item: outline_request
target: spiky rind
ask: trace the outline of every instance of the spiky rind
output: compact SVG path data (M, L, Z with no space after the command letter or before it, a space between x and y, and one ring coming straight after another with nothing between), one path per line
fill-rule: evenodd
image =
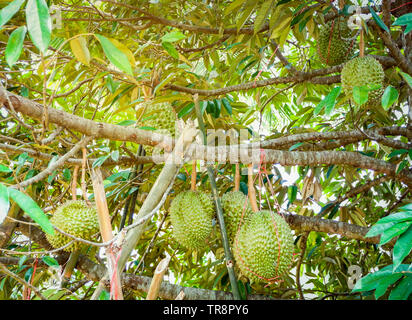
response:
M284 219L279 214L263 210L256 213L252 214L236 235L234 242L234 256L241 273L252 281L261 282L259 281L268 282L273 281L288 271L292 264L294 245L292 233L291 229Z
M252 210L247 195L240 191L231 191L224 194L221 199L224 219L225 225L229 240L233 242L235 236L238 230L245 220L252 214Z
M57 209L50 220L52 224L65 232L82 239L91 241L93 239L93 235L99 232L99 223L96 206L88 207L84 201L78 200L72 200L66 202ZM73 239L61 233L56 230L54 235L46 235L48 242L55 248L60 248L72 241ZM66 251L71 252L83 249L86 245L80 241L76 241L64 249Z
M317 40L317 49L318 55L322 62L330 66L338 65L345 62L350 59L354 52L354 42L351 38L351 29L347 25L347 21L335 19L330 21L320 28L319 36Z
M355 58L347 62L344 66L341 73L341 80L344 93L350 97L353 102L353 88L365 86L366 87L380 86L379 88L368 92L368 100L364 106L371 106L379 104L384 90L383 86L385 74L381 65L376 59L370 56L364 56Z
M153 103L149 101L145 103L144 108L144 112L138 125L141 127L145 127L151 130L156 130L156 132L161 133L168 136L175 137L176 114L173 108L170 104L166 103ZM153 155L153 146L145 146L146 155Z
M214 209L214 205L211 196L201 191L194 191L190 190L179 193L171 203L170 212L170 216L173 229L173 234L175 238L180 244L189 249L200 249L206 246L206 241L211 234L212 230L212 220L215 212Z

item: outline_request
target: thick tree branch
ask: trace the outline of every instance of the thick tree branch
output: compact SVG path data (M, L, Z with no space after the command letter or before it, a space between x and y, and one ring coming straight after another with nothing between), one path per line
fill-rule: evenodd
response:
M64 128L74 130L82 133L88 136L92 136L98 138L106 138L112 140L130 141L132 142L154 146L165 141L165 136L151 131L134 128L125 127L111 124L104 124L80 117L52 108L48 108L49 122L54 123ZM20 112L28 116L38 120L42 120L43 110L43 106L33 101L7 91L4 88L0 87L0 105L4 105L6 108L10 109L8 102L8 98L12 101L15 111Z

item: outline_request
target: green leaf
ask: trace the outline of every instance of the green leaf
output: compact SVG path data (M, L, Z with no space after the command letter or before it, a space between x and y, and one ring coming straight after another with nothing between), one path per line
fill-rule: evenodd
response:
M381 98L382 106L385 110L388 110L391 105L398 99L399 95L398 91L393 87L392 86L388 86L385 90Z
M390 222L381 224L376 224L371 227L371 228L365 236L366 237L373 237L378 235L382 233L387 229L388 229L399 222L395 221Z
M390 158L395 157L393 156L404 154L408 152L408 150L404 149L399 149L397 150L396 150L390 153L388 156Z
M180 110L178 114L178 118L181 118L188 114L193 110L195 105L194 104L192 101L191 103L190 103Z
M297 143L293 145L289 148L289 151L292 151L298 148L304 144L304 142L300 142L298 143Z
M334 88L329 93L316 107L314 111L315 116L319 114L325 105L325 114L328 115L332 112L334 107L336 103L336 100L340 93L342 88L343 87L339 86Z
M67 168L66 167L63 171L63 177L66 181L70 181L71 177L71 171Z
M214 114L215 110L215 104L213 103L214 102L210 100L208 101L207 102L206 112L209 114Z
M368 6L373 18L378 25L384 30L389 33L390 32L388 28L385 24L372 8L369 4Z
M398 210L403 211L409 211L412 215L412 203L410 203L408 204L403 206L398 209ZM411 148L410 152L412 150Z
M365 104L368 100L368 90L362 86L363 87L355 86L353 89L353 98L356 104L361 105Z
M254 10L255 6L257 5L257 1L253 0L246 0L246 2L243 8L240 12L242 12L241 16L240 17L236 19L236 26L238 31L240 30L249 18Z
M92 168L95 168L100 166L111 156L109 155L105 155L107 156L102 156L96 159L93 163Z
M10 67L12 67L17 60L19 59L21 52L23 48L23 43L26 33L26 26L22 26L13 31L8 40L8 41L5 52L5 57L7 62Z
M119 150L114 150L110 155L113 161L117 162L119 159L120 153L119 155Z
M396 273L398 274L392 274L380 280L377 285L375 292L375 296L376 300L377 300L384 295L384 294L390 285L393 284L401 278L402 278L402 274Z
M375 292L375 298L378 299L386 292L387 288L398 280L402 277L402 274L393 274L388 276L387 276L380 280L377 284L377 286Z
M43 211L32 198L21 192L17 190L12 188L8 188L10 196L19 206L22 210L30 216L35 222L39 224L42 229L48 234L54 235L54 229L47 216Z
M215 106L214 110L214 114L213 115L215 119L219 118L221 111L221 101L218 99L214 99L213 102Z
M230 116L231 114L232 116L232 107L228 99L226 98L222 98L221 100L224 107Z
M400 72L402 76L408 84L411 89L412 87L412 78L409 74L402 72Z
M19 260L18 264L19 268L23 268L22 267L24 263L27 259L29 257L25 256L22 256Z
M169 42L162 42L162 45L165 50L174 58L177 59L179 59L179 54L175 47Z
M405 34L409 33L412 29L412 13L408 13L404 15L403 15L396 20L392 25L402 26L404 25L406 26L405 33Z
M0 165L0 172L3 172L8 173L12 172L12 170L5 166L1 164Z
M43 262L49 266L54 267L59 267L59 264L57 260L52 257L48 256L46 256L42 258Z
M314 116L317 116L321 111L325 105L326 103L326 99L324 99L315 107L314 112Z
M136 123L136 121L134 120L124 120L118 123L117 124L117 125L124 126L128 126Z
M394 269L395 271L400 264L401 264L403 259L411 252L412 248L412 226L409 226L408 230L401 235L398 239L394 246L393 251L393 259Z
M0 185L0 224L1 224L7 215L9 208L9 193L8 188L1 184Z
M393 238L403 233L412 225L412 221L408 222L400 223L398 223L384 231L384 232L381 236L380 242L379 245L381 246L386 243L390 241Z
M97 34L96 35L96 36L100 43L106 56L112 64L121 70L130 75L133 75L132 68L130 62L125 53L124 53L119 49L107 38L101 35Z
M26 282L30 282L31 278L33 274L34 269L33 268L32 266L31 268L29 268L26 272L24 276L24 278Z
M409 210L405 212L403 211L402 211L392 214L389 215L377 221L378 222L374 225L381 224L383 224L391 222L396 222L398 223L409 220L412 220L412 212L409 212ZM399 209L400 211L403 207Z
M186 38L186 36L182 33L179 31L173 31L166 34L161 38L162 42L175 42Z
M396 174L398 174L410 163L406 160L403 160L402 162L398 164L396 171Z
M378 271L371 273L368 274L357 281L352 291L353 292L368 291L376 289L376 288L381 280L388 276L390 276L393 274L392 269L392 265L390 265Z
M14 1L13 1L5 7L1 9L0 14L0 28L10 20L19 10L21 6L24 2L24 0L16 0Z
M412 291L412 276L408 275L403 279L402 279L400 283L392 290L389 296L389 300L407 300L410 295L411 295Z
M290 203L293 203L295 201L297 193L297 186L293 185L288 187L288 199Z
M225 8L224 13L225 16L231 12L235 9L242 5L246 0L236 0L231 3Z
M46 53L51 37L52 23L47 4L45 0L28 0L26 7L26 19L28 32L33 43L42 53Z
M343 87L339 86L332 89L332 91L326 96L325 101L326 99L325 106L325 115L329 116L333 109L336 103L336 100L340 93L342 88Z
M99 300L110 300L110 293L108 291L104 290L103 290L100 295L99 298Z

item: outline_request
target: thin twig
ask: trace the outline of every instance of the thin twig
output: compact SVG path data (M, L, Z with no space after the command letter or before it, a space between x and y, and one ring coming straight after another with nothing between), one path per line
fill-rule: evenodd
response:
M0 263L0 270L5 274L11 277L17 281L21 283L25 286L30 288L41 300L47 300L40 292L38 289L18 276L14 273L8 270L6 266L4 264Z

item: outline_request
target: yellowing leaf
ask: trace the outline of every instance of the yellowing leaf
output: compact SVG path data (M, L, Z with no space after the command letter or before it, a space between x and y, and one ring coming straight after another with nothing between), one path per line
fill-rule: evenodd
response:
M285 29L284 29L286 25L290 24L292 18L290 15L289 17L282 19L281 20L275 27L271 35L271 39L279 37ZM289 28L288 29L289 31Z
M134 66L136 65L136 61L134 56L132 52L123 44L117 40L112 38L109 38L110 41L121 51L126 55L131 65Z
M235 9L242 5L246 0L237 0L235 1L234 1L227 7L226 8L224 11L224 16L228 15L231 12Z
M273 0L268 0L264 2L260 8L255 19L254 26L254 33L256 34L261 28L264 24L265 20L267 17L270 11L271 11Z
M279 42L279 47L282 48L286 41L288 34L289 36L290 26L288 26L288 27L284 29L278 42Z
M87 46L87 42L85 38L81 36L70 41L70 46L73 53L77 60L78 60L82 63L88 66L90 65L90 53Z

